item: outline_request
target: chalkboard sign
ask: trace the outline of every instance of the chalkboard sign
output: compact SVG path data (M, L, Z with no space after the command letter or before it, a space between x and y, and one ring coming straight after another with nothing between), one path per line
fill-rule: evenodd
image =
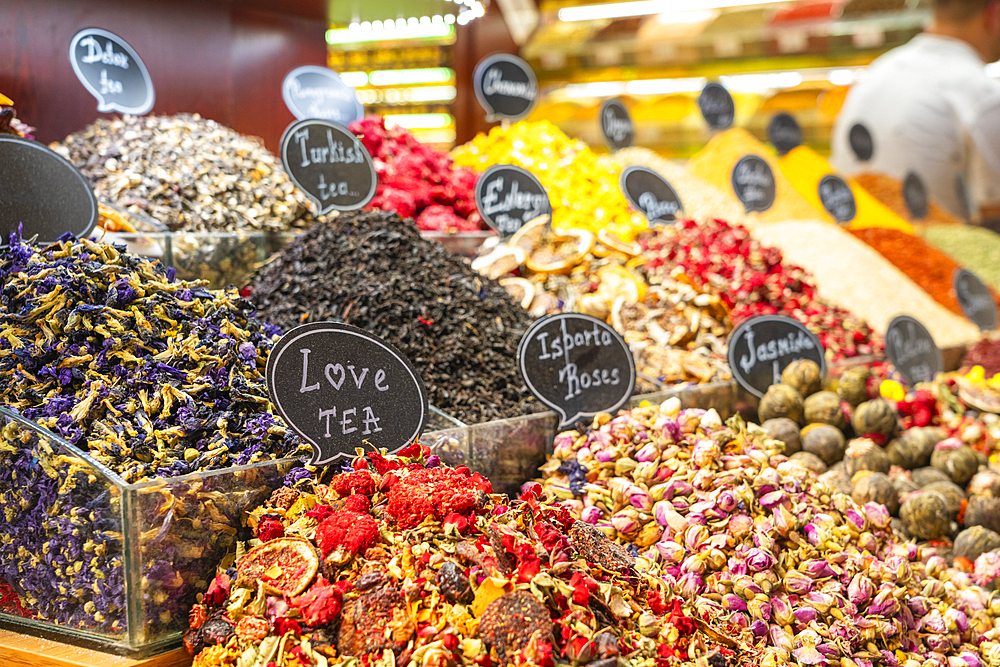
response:
M311 465L325 465L339 458L354 457L356 448L367 442L369 447L395 451L416 440L422 432L428 413L426 392L418 373L406 358L394 347L370 333L349 325L330 322L319 322L299 326L286 333L275 345L267 360L266 381L271 401L280 415L315 450Z
M726 129L732 125L735 117L735 108L733 99L728 90L720 84L712 82L707 84L700 93L698 100L699 109L709 126L714 129Z
M70 63L79 81L98 100L98 111L103 112L115 111L135 115L145 114L153 108L155 97L153 83L144 64L137 54L125 40L109 32L94 28L89 28L77 32L71 41L69 52Z
M619 181L620 188L633 207L642 212L649 222L669 223L674 222L679 212L684 210L677 194L671 186L657 173L647 168L639 166L628 166L621 173Z
M768 126L767 131L768 138L782 156L802 144L803 136L801 128L793 116L787 113L779 113L774 116Z
M996 329L1000 323L997 305L990 290L976 275L965 269L958 268L953 275L953 285L957 299L966 317L979 327L983 331Z
M599 120L603 138L609 149L613 151L631 146L634 140L634 125L629 113L620 100L612 99L604 102L601 108Z
M762 398L770 385L781 382L781 373L791 362L800 359L811 359L819 365L824 376L826 372L825 352L818 338L805 325L789 317L775 315L756 317L745 321L733 330L728 339L728 360L731 371L739 384L752 394Z
M337 73L324 67L314 66L303 66L292 70L285 77L282 86L282 96L289 111L299 120L312 119L320 119L335 122L345 126L364 117L364 107L358 100L355 90L345 84Z
M888 325L885 337L885 345L886 355L908 384L913 385L917 383L930 381L943 370L943 361L942 354L930 333L922 323L912 317L905 315L900 315L893 318Z
M285 131L281 139L281 155L283 166L293 182L317 205L317 214L322 215L332 210L346 211L362 208L371 200L376 191L377 177L372 158L361 141L345 127L329 121L311 119L292 123Z
M541 215L550 214L552 210L546 190L535 176L522 168L512 165L496 165L491 167L478 178L475 193L476 204L480 214L490 227L503 236L511 235L527 222Z
M523 59L507 54L497 54L484 58L477 66L473 75L473 83L475 95L487 113L487 121L502 118L517 120L528 115L536 101L538 93L537 81L532 69Z
M909 211L911 219L920 220L926 218L929 212L929 204L928 195L924 184L919 175L911 171L906 176L903 183L903 195L905 203Z
M774 175L768 163L757 155L747 155L740 159L734 167L731 176L731 183L736 196L743 204L747 212L757 211L762 212L768 210L774 203L776 195L776 184Z
M835 175L824 175L820 181L818 188L819 199L826 210L839 224L846 224L853 220L857 213L856 201L850 186L842 179Z
M560 414L560 428L571 426L579 419L592 417L603 412L614 413L626 403L634 390L636 373L633 356L627 344L610 325L594 317L575 313L563 313L540 319L523 336L518 348L518 361L522 376L529 390L542 402Z
M874 152L874 143L872 135L866 126L861 123L856 123L849 129L849 143L853 151L859 160L864 162L871 160Z
M66 232L71 232L78 238L84 238L93 230L99 219L98 204L90 184L72 164L55 152L40 143L11 135L0 134L0 219L0 247L8 245L10 234L23 225L22 239L30 239L36 236L39 243L50 243Z

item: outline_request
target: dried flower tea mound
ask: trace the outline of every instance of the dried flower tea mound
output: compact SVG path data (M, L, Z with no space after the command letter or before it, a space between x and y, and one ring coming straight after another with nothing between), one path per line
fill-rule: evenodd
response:
M92 182L98 198L115 203L133 212L144 213L167 225L169 229L193 232L250 230L283 231L291 227L305 227L312 223L305 196L298 191L281 167L279 161L255 138L245 136L196 114L181 114L174 116L125 116L113 119L102 118L52 147L70 161Z
M194 283L175 282L172 270L105 244L68 239L43 247L32 247L13 234L9 247L0 251L0 402L63 438L109 470L97 474L12 420L1 430L0 455L0 577L15 587L27 609L55 622L112 631L122 631L121 494L109 479L118 474L118 484L134 483L306 453L311 451L271 413L264 378L265 360L277 330L252 318L252 307L234 292L211 292ZM142 603L150 619L147 631L170 626L183 618L185 601L204 588L215 561L232 546L245 506L281 482L276 469L270 482L261 471L147 488L136 503L137 524L148 529L133 547L145 575Z
M396 212L403 218L412 218L419 229L430 231L464 232L477 231L485 227L476 207L474 192L477 176L469 169L455 166L448 154L418 141L408 129L398 125L387 129L384 118L369 117L348 126L350 130L358 135L373 158L378 178L377 192L369 207Z
M221 569L201 602L193 606L185 642L197 667L240 664L310 666L360 664L501 666L506 665L590 665L610 667L621 663L664 666L700 660L712 665L745 663L752 638L740 629L713 628L711 617L695 618L692 606L673 594L662 581L637 569L634 556L533 488L516 500L493 494L489 481L465 468L443 467L427 448L412 444L397 457L373 453L354 459L353 468L323 483L308 478L276 492L249 516L257 537L231 567Z
M693 602L698 613L725 618L732 626L749 629L762 653L755 661L765 667L826 665L859 666L983 665L1000 658L1000 599L974 586L969 574L950 568L933 547L919 546L894 537L886 507L872 502L859 506L848 496L835 491L794 459L780 454L783 444L769 438L762 429L736 418L724 426L715 411L683 410L675 397L662 405L638 408L615 416L598 415L590 428L564 432L556 437L553 454L542 469L544 490L562 500L569 512L637 554L636 569L661 576L680 597ZM570 488L564 470L582 468L587 483ZM943 512L945 501L934 491L918 494L938 498Z
M371 332L397 347L420 370L430 403L464 422L473 423L525 414L536 404L521 381L516 365L516 347L532 320L499 284L476 273L461 259L435 242L423 239L415 228L394 213L375 210L343 214L304 233L258 271L249 284L250 295L263 318L287 329L308 321L340 320Z

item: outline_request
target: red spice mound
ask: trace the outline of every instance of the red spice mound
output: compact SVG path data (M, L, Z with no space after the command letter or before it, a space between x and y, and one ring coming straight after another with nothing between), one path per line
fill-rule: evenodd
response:
M334 621L342 609L342 592L335 586L330 584L321 576L306 592L289 600L290 605L299 611L303 623L308 626L326 626Z
M348 496L354 494L359 494L370 496L375 492L377 484L373 476L367 470L361 470L339 475L333 479L333 486L336 492L341 496Z
M387 493L388 500L387 511L403 530L419 525L426 517L433 516L440 520L452 512L465 514L475 509L478 504L480 493L471 478L451 468L435 468L433 469L417 469L408 474L390 488Z
M474 200L474 189L477 178L476 174L467 168L457 167L446 153L420 142L407 130L399 126L387 129L382 118L370 117L350 124L349 129L359 137L372 156L378 178L376 194L369 207L396 212L403 218L414 218L420 230L469 232L484 228Z
M355 554L361 553L369 548L378 540L379 534L378 522L368 514L351 511L340 511L332 514L322 521L316 530L315 540L325 556L338 547L342 547Z

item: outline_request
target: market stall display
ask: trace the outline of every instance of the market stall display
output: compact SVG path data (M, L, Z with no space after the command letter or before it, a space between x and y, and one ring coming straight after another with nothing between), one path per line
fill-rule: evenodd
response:
M0 93L0 134L11 134L28 138L32 138L31 134L34 129L17 119L13 101Z
M791 221L758 225L752 234L762 242L780 249L787 261L802 267L815 277L818 295L849 309L870 324L876 331L883 332L894 316L903 313L912 315L927 327L937 344L942 348L966 343L978 339L978 328L963 317L945 308L874 249L838 226L820 221Z
M457 165L481 172L496 164L512 164L530 171L546 188L553 210L553 226L557 229L585 230L595 234L604 229L629 242L636 232L647 227L644 217L631 210L618 186L618 170L606 164L582 142L570 138L548 121L514 123L509 128L495 127L487 134L480 134L469 143L455 148L452 155Z
M726 614L731 622L749 630L763 649L760 665L879 662L923 664L928 659L972 661L995 651L996 608L989 593L972 585L984 579L950 568L934 547L902 541L893 534L888 510L877 502L856 503L782 452L782 443L769 439L760 428L735 420L725 427L714 411L680 410L678 401L596 419L590 427L558 434L551 459L543 467L542 487L548 495L561 499L570 512L636 553L644 569L661 574L678 593L706 615Z
M268 262L249 281L248 294L263 318L286 329L301 323L337 319L371 332L398 348L421 373L430 403L463 422L475 423L534 412L535 401L517 378L516 353L518 342L532 320L498 283L475 272L465 261L434 242L423 238L414 226L390 211L347 212L304 233Z
M866 172L853 175L853 180L859 184L863 189L893 211L898 216L915 224L944 225L960 225L962 221L937 204L933 199L927 198L927 215L922 218L915 218L905 199L903 182L885 174L870 172Z
M35 248L15 236L0 254L0 367L5 378L0 395L5 410L0 437L0 555L0 577L15 590L19 606L29 617L126 641L153 642L177 629L187 606L206 585L210 569L235 543L243 509L279 484L283 473L278 467L215 476L213 470L272 461L310 451L270 410L263 374L267 355L278 329L253 317L253 308L235 292L215 292L175 279L173 269L91 240L70 240ZM126 590L140 588L138 625L126 622ZM123 519L126 502L137 515ZM54 436L30 426L35 421Z
M585 522L573 519L563 507L528 492L516 500L494 494L488 481L466 469L444 467L417 444L394 457L372 453L354 460L354 468L321 484L310 480L278 490L250 516L257 538L235 563L216 577L204 599L191 610L191 628L184 638L197 667L252 661L258 664L334 665L387 659L399 664L617 664L620 659L666 665L697 660L725 660L749 649L750 634L726 628L718 615L708 618L638 566L638 559Z

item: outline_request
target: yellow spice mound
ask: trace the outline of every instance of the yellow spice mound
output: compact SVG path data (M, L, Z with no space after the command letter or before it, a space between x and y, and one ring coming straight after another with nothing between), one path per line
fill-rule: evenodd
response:
M645 219L631 208L619 189L618 178L620 168L604 163L582 142L570 138L549 121L515 123L507 128L495 127L487 134L479 134L470 142L454 149L451 154L457 165L481 171L497 164L511 164L522 167L535 175L547 190L553 209L553 226L557 229L581 229L596 232L606 228L629 242L637 232L648 227Z
M776 196L774 203L767 211L747 213L750 219L771 222L804 219L816 219L820 214L795 189L784 176L775 157L767 147L742 128L734 128L714 136L703 149L688 161L688 172L721 190L738 202L731 180L732 172L737 162L746 155L756 155L768 163L774 175Z

